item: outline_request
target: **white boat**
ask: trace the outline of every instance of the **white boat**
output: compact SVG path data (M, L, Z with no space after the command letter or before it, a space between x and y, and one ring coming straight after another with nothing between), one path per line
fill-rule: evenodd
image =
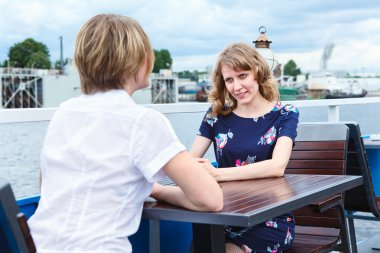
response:
M310 74L308 78L307 84L307 88L309 97L314 98L348 98L363 97L367 95L367 90L363 89L363 84L356 79L352 79L339 77L335 74L329 71L328 72L327 63L331 56L334 46L333 42L330 44L326 45L322 54L320 70L319 72Z
M307 83L307 88L309 96L313 98L348 98L363 97L367 95L367 91L363 88L363 84L357 79L341 78L330 72L325 71L314 74L310 74Z

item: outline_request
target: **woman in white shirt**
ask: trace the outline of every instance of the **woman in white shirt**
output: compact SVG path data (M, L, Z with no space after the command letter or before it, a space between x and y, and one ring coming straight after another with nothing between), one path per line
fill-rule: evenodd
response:
M80 75L82 95L64 102L57 110L50 123L47 131L41 156L41 199L36 212L29 221L31 232L39 252L133 252L128 238L138 230L144 201L148 196L193 210L206 211L220 211L223 206L223 196L220 188L214 179L192 158L179 141L167 119L158 112L138 105L130 98L134 91L147 87L154 62L154 54L148 38L138 22L129 17L107 14L102 14L94 17L85 23L77 35L74 59ZM166 175L170 176L179 187L162 186L154 183Z

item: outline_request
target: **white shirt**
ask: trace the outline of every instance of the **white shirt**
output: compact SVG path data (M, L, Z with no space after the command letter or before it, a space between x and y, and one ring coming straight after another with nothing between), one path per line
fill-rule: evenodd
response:
M29 220L31 232L39 252L132 252L128 237L136 232L140 223L143 202L150 193L154 182L162 178L164 174L161 168L174 156L185 148L179 141L167 119L159 112L137 105L124 90L113 90L108 92L82 96L65 101L57 110L50 123L45 139L41 157L41 168L42 176L41 199L35 214Z

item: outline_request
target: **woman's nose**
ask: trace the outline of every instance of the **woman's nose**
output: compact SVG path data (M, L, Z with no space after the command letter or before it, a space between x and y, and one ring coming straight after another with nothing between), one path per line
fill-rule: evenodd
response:
M240 80L236 80L234 83L234 90L240 90L242 88L241 81Z

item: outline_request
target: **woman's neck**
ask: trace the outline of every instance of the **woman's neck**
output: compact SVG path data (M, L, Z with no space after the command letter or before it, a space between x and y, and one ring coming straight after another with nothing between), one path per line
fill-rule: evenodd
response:
M245 104L238 104L236 108L233 111L235 114L241 117L250 118L256 118L264 115L268 113L272 110L273 110L274 104L263 97L262 96L258 96L251 102L253 103Z

